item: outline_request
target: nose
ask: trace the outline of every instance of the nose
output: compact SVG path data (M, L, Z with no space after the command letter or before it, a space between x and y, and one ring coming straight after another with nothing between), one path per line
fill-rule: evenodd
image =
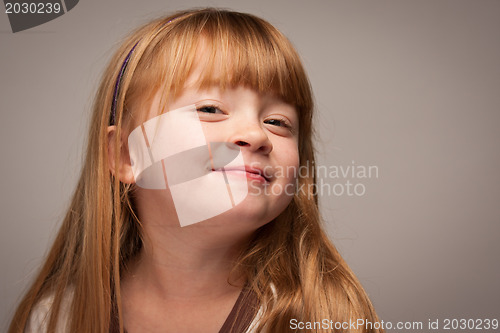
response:
M245 125L234 129L235 131L230 141L243 148L247 149L251 151L260 152L264 154L268 154L272 151L273 147L272 143L263 128L257 123L253 123L247 122Z

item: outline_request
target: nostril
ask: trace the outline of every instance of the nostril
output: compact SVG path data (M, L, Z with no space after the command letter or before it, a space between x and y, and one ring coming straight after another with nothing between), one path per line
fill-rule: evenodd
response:
M241 146L245 146L250 145L246 142L242 141L239 141L235 142L236 145Z

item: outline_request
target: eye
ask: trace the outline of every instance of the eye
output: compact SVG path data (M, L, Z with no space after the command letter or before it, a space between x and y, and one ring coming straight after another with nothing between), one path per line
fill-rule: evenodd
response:
M268 119L264 121L264 123L279 127L291 128L291 126L287 120L283 118L279 118L277 119Z
M198 107L197 110L198 112L210 114L223 114L225 113L216 106L210 105L209 105L207 106Z

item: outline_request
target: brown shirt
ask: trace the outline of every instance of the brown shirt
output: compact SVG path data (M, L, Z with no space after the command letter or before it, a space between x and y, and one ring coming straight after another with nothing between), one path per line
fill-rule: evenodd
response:
M258 301L254 292L245 286L241 292L230 313L226 319L219 332L220 333L243 333L247 331L258 310ZM119 333L118 317L114 314L110 327L110 333ZM124 333L128 333L127 332L124 328Z

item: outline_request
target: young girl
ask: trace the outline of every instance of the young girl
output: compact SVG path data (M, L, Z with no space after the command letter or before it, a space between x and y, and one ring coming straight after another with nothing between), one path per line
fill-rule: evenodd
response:
M314 151L311 137L313 104L310 86L299 57L289 41L269 23L252 15L214 9L182 12L151 22L128 37L111 61L104 75L95 99L85 163L71 204L52 248L40 272L16 311L8 332L279 332L298 331L321 332L379 332L376 314L363 288L323 231L315 191Z

